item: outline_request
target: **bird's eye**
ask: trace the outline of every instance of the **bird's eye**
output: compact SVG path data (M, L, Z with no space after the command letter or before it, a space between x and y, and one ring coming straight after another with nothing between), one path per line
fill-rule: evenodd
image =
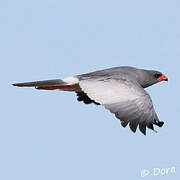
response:
M153 76L157 79L163 75L161 73L157 73Z

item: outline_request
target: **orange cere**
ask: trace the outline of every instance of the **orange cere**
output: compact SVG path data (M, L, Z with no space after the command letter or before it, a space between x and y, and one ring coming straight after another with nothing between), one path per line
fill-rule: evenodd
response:
M167 79L166 75L163 74L163 75L156 80L160 81L166 81Z

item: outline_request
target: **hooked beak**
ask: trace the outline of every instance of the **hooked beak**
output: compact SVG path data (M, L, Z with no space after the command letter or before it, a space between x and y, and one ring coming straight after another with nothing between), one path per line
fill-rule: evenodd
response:
M167 79L166 75L163 74L162 76L157 79L159 82L162 81L168 81L168 77Z

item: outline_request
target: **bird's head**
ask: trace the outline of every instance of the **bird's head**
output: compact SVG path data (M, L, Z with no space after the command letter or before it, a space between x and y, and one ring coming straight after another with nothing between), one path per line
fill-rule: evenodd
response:
M162 73L158 71L150 70L140 70L138 74L139 74L138 79L139 82L143 88L145 88L157 83L163 81L168 81L168 79L165 74Z

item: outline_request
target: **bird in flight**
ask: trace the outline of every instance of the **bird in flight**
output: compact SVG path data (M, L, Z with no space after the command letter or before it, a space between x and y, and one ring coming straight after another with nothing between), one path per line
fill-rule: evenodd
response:
M63 79L59 79L39 81L19 83L12 84L15 86L24 87L34 87L40 90L53 90L74 91L77 95L77 100L89 104L93 103L97 105L102 105L111 112L115 114L116 118L120 119L121 124L124 128L129 124L130 129L134 132L136 132L138 125L140 131L146 136L146 127L156 132L154 129L154 125L161 127L163 126L164 122L160 121L154 109L150 95L145 90L145 88L162 81L168 81L168 78L162 73L158 71L140 69L133 67L126 66L122 66L88 73L80 75L77 75Z

